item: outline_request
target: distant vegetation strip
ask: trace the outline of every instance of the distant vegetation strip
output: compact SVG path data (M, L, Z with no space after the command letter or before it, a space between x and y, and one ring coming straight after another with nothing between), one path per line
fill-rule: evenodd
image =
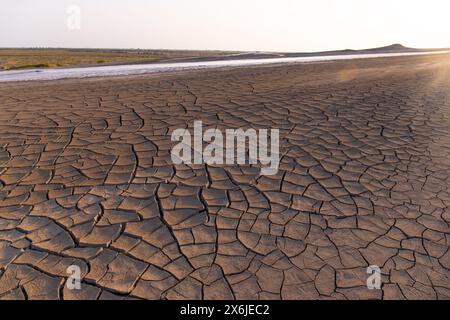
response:
M218 51L158 50L127 50L105 49L65 49L37 48L0 48L0 69L7 70L33 68L66 67L99 65L97 64L145 63L166 60L215 57L231 53Z

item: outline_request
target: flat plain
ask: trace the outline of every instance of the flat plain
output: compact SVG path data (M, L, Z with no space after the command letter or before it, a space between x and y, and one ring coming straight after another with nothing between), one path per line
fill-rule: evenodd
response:
M430 56L353 60L335 62L222 69L168 74L39 82L5 83L0 86L0 299L450 299L450 54ZM239 165L233 166L173 165L170 156L172 130L193 125L194 120L202 120L205 128L279 128L282 154L279 173L273 176L259 176L259 166ZM369 290L366 285L367 266L378 265L382 273L380 290ZM66 285L70 265L80 266L82 279L81 290L69 290Z
M0 70L35 68L64 67L87 66L92 66L114 64L150 63L160 61L211 58L219 58L226 55L234 54L236 52L210 51L180 50L142 50L136 49L132 50L118 49L86 49L42 48L0 48Z

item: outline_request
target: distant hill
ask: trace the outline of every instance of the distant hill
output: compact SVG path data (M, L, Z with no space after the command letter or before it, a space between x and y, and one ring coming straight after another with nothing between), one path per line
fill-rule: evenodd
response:
M328 51L316 52L283 53L284 52L244 52L237 55L218 57L217 60L228 59L255 59L268 58L291 57L304 57L319 56L342 55L368 54L387 53L417 52L424 52L437 51L450 50L450 49L419 49L406 47L401 44L394 44L386 46L366 49L361 49L357 50L351 49Z
M416 50L418 49L409 48L404 46L400 44L393 44L391 45L377 48L367 49L363 51L375 51L380 52L378 51L387 52L400 51L404 52L407 51Z
M419 49L406 47L400 44L394 44L375 48L356 50L348 49L344 50L326 51L322 52L300 53L287 53L283 56L290 57L301 57L315 56L338 55L363 54L385 53L418 52L427 52L431 51L448 50L446 49Z

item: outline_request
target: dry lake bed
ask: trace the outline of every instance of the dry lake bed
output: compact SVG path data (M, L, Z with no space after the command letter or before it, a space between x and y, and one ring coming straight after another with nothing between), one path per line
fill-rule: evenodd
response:
M224 68L117 77L0 83L0 299L411 299L450 299L450 54ZM173 165L170 155L172 130L193 125L194 120L202 120L204 128L276 128L280 130L280 163L278 175L261 176L257 165ZM378 266L381 271L381 289L368 290L368 266ZM81 281L80 290L67 288L69 266L79 267Z

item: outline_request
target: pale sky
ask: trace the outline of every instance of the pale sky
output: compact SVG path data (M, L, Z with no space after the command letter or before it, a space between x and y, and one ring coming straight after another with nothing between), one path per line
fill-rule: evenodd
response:
M259 0L45 0L0 0L0 47L45 47L189 49L260 51L289 51L298 52L340 49L360 49L400 43L406 46L424 48L450 47L450 0ZM81 10L80 29L70 30L67 25L69 15L65 10L71 5L77 5Z

